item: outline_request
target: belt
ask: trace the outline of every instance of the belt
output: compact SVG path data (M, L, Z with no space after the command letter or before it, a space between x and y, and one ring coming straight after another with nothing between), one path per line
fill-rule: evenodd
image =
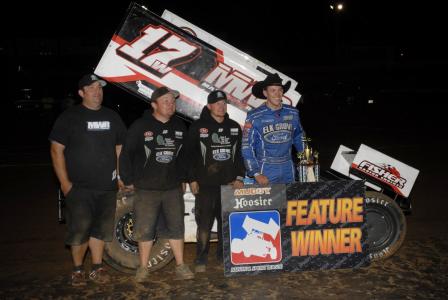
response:
M266 156L259 159L259 161L267 163L282 163L287 162L292 160L291 156L289 154L288 156L276 157L268 157Z

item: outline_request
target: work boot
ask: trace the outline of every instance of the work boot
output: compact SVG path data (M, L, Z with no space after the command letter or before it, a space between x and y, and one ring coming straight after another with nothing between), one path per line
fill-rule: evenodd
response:
M71 285L75 287L84 286L86 285L86 279L85 272L83 271L73 271L71 277Z
M141 266L137 269L135 277L135 281L139 283L145 282L148 278L149 274L149 271L147 267L145 266Z
M93 282L99 284L104 284L110 282L110 276L107 272L105 268L101 267L91 271L89 275L89 279Z
M189 267L185 264L181 264L181 265L176 266L175 270L176 276L175 280L184 280L193 279L194 277L194 273L192 273Z

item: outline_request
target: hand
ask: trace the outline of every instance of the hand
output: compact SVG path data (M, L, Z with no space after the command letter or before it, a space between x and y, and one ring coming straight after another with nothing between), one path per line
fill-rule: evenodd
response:
M124 191L127 192L133 192L134 190L134 185L132 184L130 185L124 186Z
M117 182L118 184L118 189L121 191L125 189L125 185L123 181L120 179L119 178Z
M231 185L232 185L234 189L240 189L244 187L244 182L240 180L236 180L232 182L231 181Z
M66 196L67 196L70 191L71 190L73 186L72 182L68 181L65 183L61 183L61 187L60 185L61 190L65 197Z
M269 179L264 175L261 174L256 176L255 177L256 182L260 185L265 186L269 184Z
M199 185L197 181L192 182L190 183L190 187L192 194L194 194L195 195L199 193Z

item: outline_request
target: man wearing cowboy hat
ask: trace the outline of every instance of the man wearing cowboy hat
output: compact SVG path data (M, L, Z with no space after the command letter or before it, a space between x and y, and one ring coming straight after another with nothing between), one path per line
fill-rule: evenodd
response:
M298 152L303 151L302 136L303 131L300 122L299 113L297 109L289 105L282 103L283 94L287 92L290 87L290 81L283 85L282 81L277 73L268 75L264 81L257 82L252 88L252 92L257 98L266 99L266 103L248 112L243 132L242 149L242 153L247 171L247 175L254 178L258 184L263 185L278 183L288 184L294 182L295 178L295 168L292 160L291 151L293 144Z

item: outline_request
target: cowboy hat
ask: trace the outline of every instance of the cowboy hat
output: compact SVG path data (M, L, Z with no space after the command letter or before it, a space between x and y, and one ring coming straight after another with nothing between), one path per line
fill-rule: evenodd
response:
M291 85L291 81L289 81L285 84L283 86L282 81L282 80L278 74L279 73L274 73L276 74L270 74L262 81L260 81L254 84L252 88L252 94L258 98L261 99L266 99L266 96L264 96L263 91L266 87L271 86L282 86L283 88L283 93L286 93L289 89Z

